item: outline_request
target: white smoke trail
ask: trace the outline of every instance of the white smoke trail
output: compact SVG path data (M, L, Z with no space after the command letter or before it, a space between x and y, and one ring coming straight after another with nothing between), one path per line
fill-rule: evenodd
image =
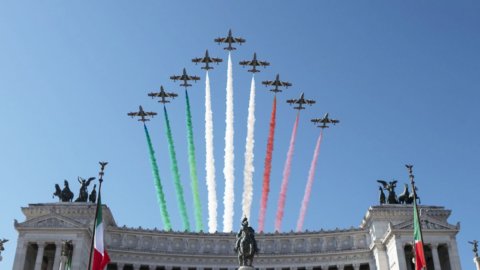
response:
M231 58L231 54L229 52L228 59L227 77L226 98L226 126L225 139L224 162L224 167L223 171L225 179L224 205L223 226L223 232L232 232L234 209L234 140L234 129L233 92L233 75Z
M255 80L253 75L252 77L250 95L249 99L248 116L247 132L246 143L245 158L244 177L244 187L242 203L243 216L244 216L250 219L250 215L253 195L253 177L254 167L253 163L254 159L254 136L255 114Z
M213 141L213 124L211 104L211 96L209 76L207 71L206 75L205 88L205 130L206 152L206 162L205 166L206 172L206 182L208 194L208 224L209 232L213 233L217 231L217 198L216 193L215 170L214 150Z

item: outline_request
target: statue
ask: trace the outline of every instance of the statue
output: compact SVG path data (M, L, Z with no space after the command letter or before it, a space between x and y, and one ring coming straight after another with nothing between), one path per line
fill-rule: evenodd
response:
M380 205L385 204L386 200L385 193L384 195L383 189L380 185L379 189L380 193L379 199L379 203L382 204Z
M77 202L87 202L88 198L88 192L87 188L91 181L95 180L96 179L95 177L91 177L87 180L84 179L80 177L78 177L78 181L81 185L78 198L74 201Z
M404 191L400 194L398 198L398 202L401 204L412 204L409 201L410 193L408 188L408 184L404 184Z
M388 183L385 181L381 180L377 180L377 182L381 183L383 186L383 188L389 192L387 200L388 205L389 204L398 204L398 202L397 197L395 193L395 189L397 181L395 180Z
M236 237L236 242L234 250L238 254L239 264L241 266L248 266L252 267L254 255L258 253L259 251L254 235L255 231L252 227L248 226L248 220L245 216L242 221L242 227L238 233Z
M57 196L58 197L60 202L70 202L72 201L74 196L70 189L69 190L69 185L67 180L64 180L64 188L65 189L61 190L59 185L57 184L55 184L55 192L53 193L53 197Z
M3 244L9 241L6 239L2 239L4 240L0 240L0 261L2 261L2 259L1 252L4 251L4 247Z
M89 196L89 201L93 203L97 202L96 201L97 195L96 188L96 184L95 184L92 191Z
M473 245L473 249L472 250L476 258L477 256L478 258L478 241L476 240L471 241L467 242Z

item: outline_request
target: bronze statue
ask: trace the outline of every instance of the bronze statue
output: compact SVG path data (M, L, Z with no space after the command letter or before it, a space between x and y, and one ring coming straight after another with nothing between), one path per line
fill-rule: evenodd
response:
M396 183L399 182L395 180L388 183L385 181L381 180L377 180L377 182L382 184L384 189L388 191L389 192L387 200L388 205L389 204L398 204L398 200L396 195L395 192Z
M88 192L87 188L91 181L95 180L96 179L95 177L91 177L87 180L84 179L80 177L78 177L78 181L81 185L78 198L74 201L77 202L87 202L88 198Z
M248 226L248 220L245 216L242 221L242 227L238 233L236 238L236 242L234 250L238 254L239 264L241 266L252 266L254 255L258 253L259 251L254 235L255 231L252 227Z
M69 185L67 180L64 180L64 188L65 189L61 190L59 185L57 184L55 184L55 192L53 193L53 197L57 196L58 197L60 202L71 202L74 196L70 189L69 190Z
M384 191L383 193L383 189L380 185L379 189L380 193L379 200L379 202L381 205L386 203L386 197Z
M410 193L408 188L408 184L404 184L404 191L400 194L398 198L398 202L401 204L411 204L410 199L409 201Z
M92 191L89 196L89 201L93 203L97 202L96 201L97 195L96 188L96 184L95 184Z
M477 256L478 258L478 241L476 240L471 241L467 242L473 245L473 249L472 250L476 258Z
M4 251L4 246L2 245L10 240L6 239L2 239L4 240L0 240L0 252L3 251Z

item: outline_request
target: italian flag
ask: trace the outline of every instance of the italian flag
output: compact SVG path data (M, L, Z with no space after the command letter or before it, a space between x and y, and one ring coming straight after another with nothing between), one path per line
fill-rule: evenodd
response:
M424 250L423 245L423 240L422 236L421 227L418 211L416 203L416 199L415 198L413 203L414 211L414 240L415 262L415 270L419 270L426 269L426 262Z
M108 254L104 246L104 230L102 212L102 207L100 193L99 195L97 205L97 210L96 223L94 241L94 252L92 270L103 270L110 261Z

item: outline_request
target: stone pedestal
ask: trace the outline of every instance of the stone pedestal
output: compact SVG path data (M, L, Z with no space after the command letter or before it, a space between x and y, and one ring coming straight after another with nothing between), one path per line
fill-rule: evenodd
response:
M241 266L237 269L240 270L255 270L255 268L251 266Z

